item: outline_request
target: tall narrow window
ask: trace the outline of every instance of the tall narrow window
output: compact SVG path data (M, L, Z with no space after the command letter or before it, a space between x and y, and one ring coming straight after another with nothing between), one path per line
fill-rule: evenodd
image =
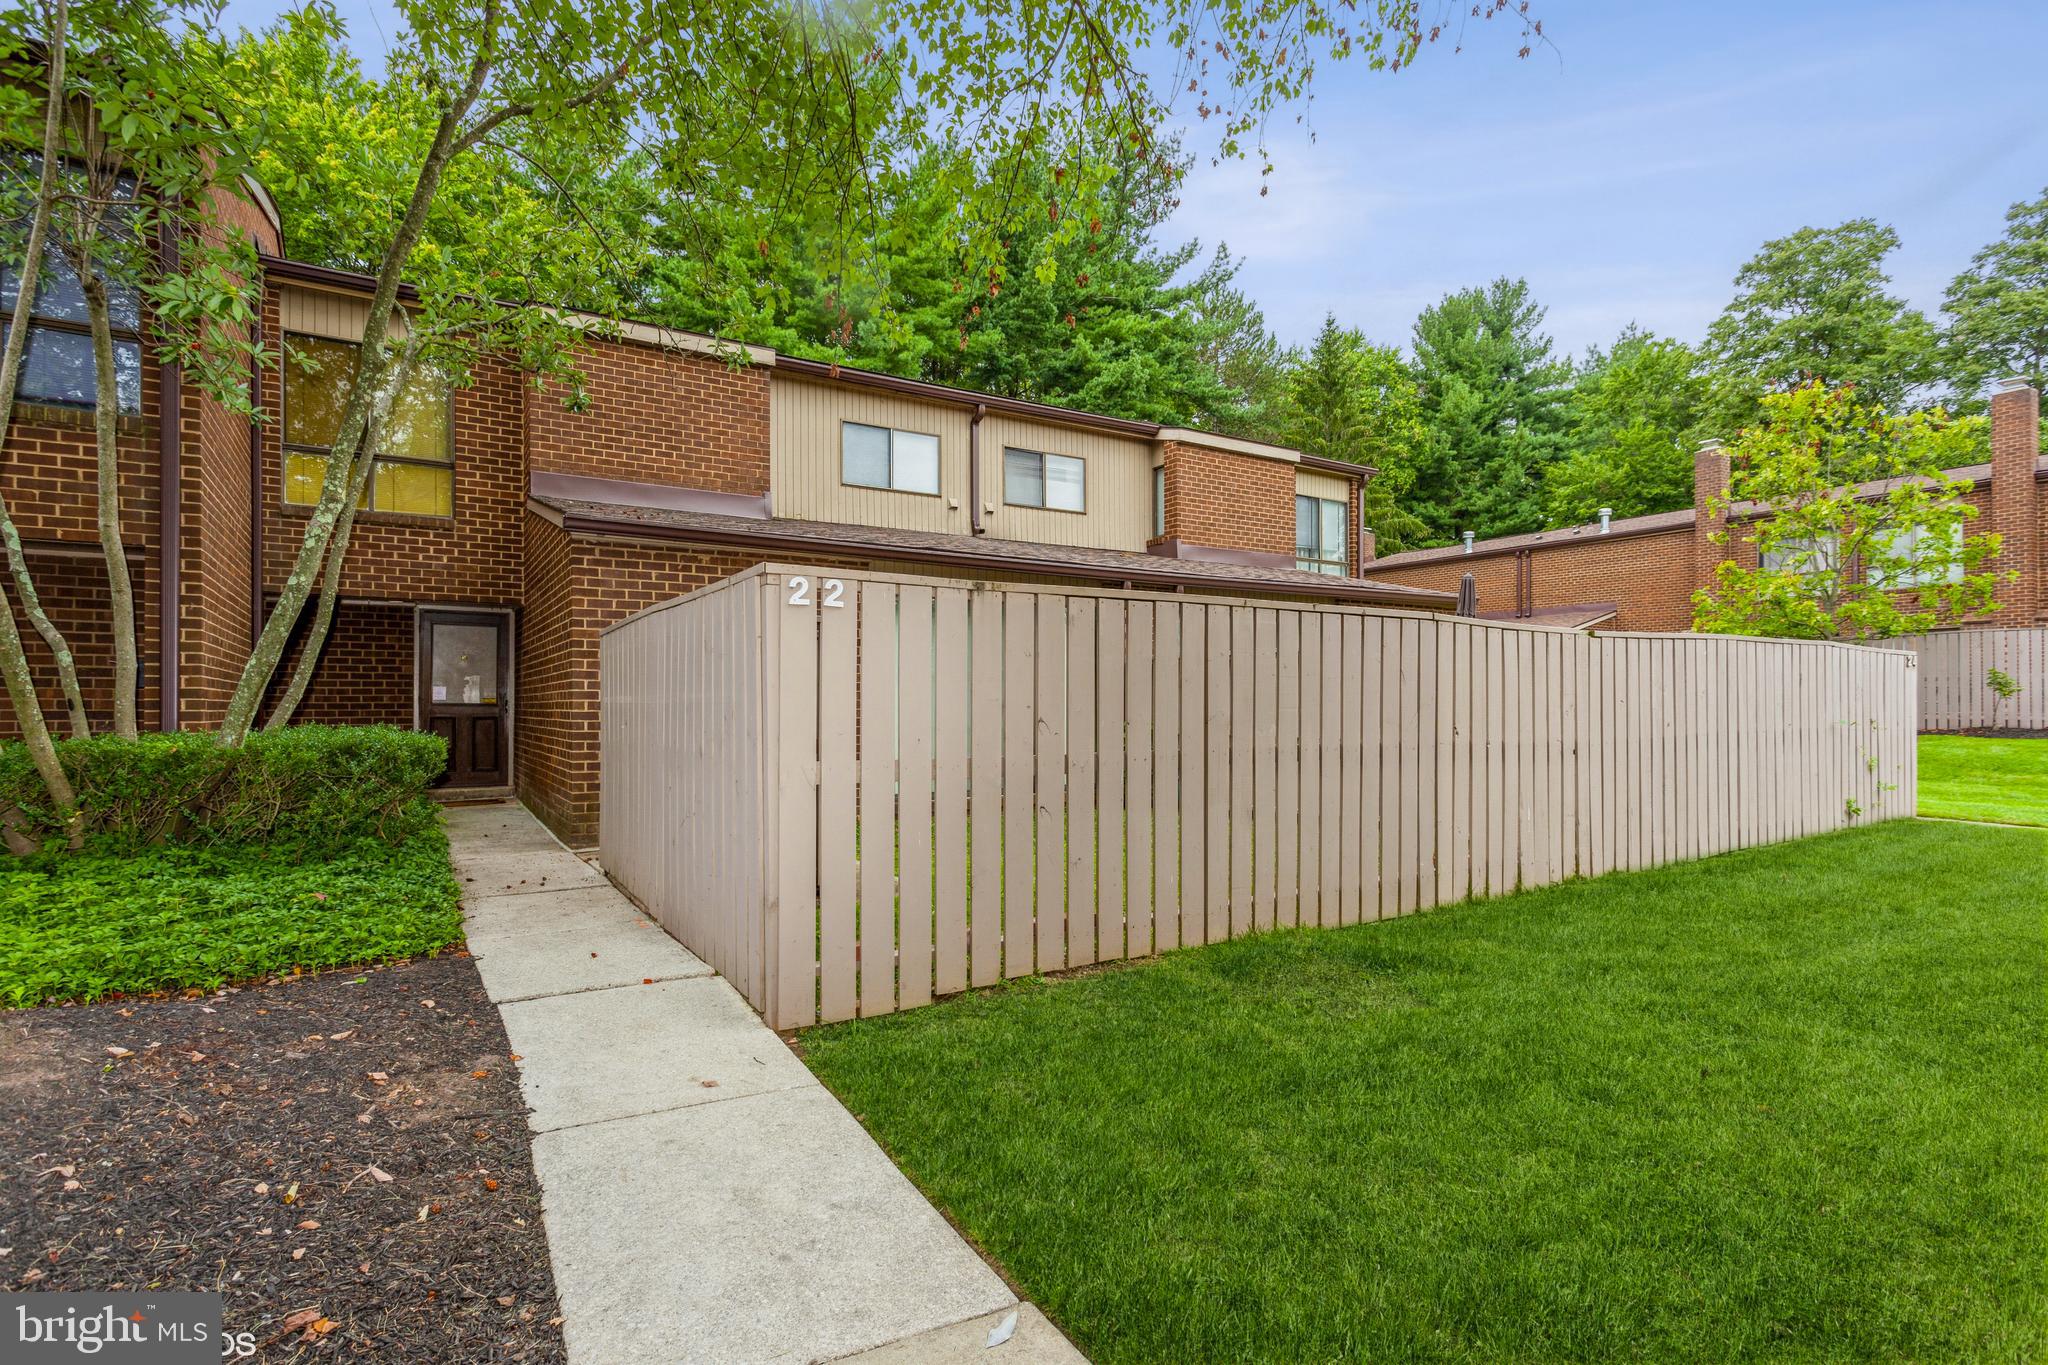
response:
M1004 454L1004 501L1010 505L1076 512L1086 511L1086 465L1081 458L1006 447Z
M933 495L940 491L939 442L937 436L847 421L842 423L842 482L847 485Z
M440 376L417 371L405 391L395 396L375 451L375 460L361 506L368 510L438 517L452 517L453 461L449 386ZM317 500L354 378L358 344L296 335L288 340L295 354L284 363L284 495L287 502L308 506Z
M30 327L17 385L16 401L91 409L97 402L97 381L86 302L80 279L55 244L46 243L35 296L30 308ZM118 411L132 414L140 411L142 366L139 293L133 285L108 281L108 295ZM0 262L0 329L9 325L20 301L20 266L13 257ZM118 204L104 231L115 238L127 230ZM126 201L134 197L134 181L124 176L117 183L116 194ZM29 176L40 160L30 157Z
M1154 539L1164 537L1166 520L1165 503L1165 471L1163 465L1152 468L1152 527L1151 534Z
M1346 505L1343 501L1298 495L1296 501L1297 523L1297 569L1333 576L1345 576L1347 572L1346 551Z

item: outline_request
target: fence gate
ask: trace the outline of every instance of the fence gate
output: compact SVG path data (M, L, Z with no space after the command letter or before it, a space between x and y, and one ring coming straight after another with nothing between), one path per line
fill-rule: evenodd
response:
M766 565L620 622L602 637L602 847L607 871L675 936L727 976L776 1028L890 1012L976 985L1219 940L1277 926L1347 924L1617 869L1636 868L1911 814L1914 777L1914 658L1905 652L1716 636L1601 634L1356 607L1008 584Z

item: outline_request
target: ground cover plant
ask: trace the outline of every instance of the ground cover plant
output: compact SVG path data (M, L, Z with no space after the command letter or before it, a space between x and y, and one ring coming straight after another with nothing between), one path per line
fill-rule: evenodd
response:
M922 1188L1098 1361L2034 1359L2048 1349L2048 1188L2040 1097L2048 1087L2048 833L1921 822L1896 823L1349 929L1282 932L1182 952L1153 963L1005 989L802 1034L807 1059Z
M369 838L326 858L304 859L291 847L159 848L133 853L111 851L53 852L0 860L0 1005L21 1006L64 1000L93 1000L111 993L207 988L255 976L429 953L461 938L460 891L450 869L445 834L428 826L395 845Z
M2002 738L1949 735L1922 735L1919 740L1918 810L1925 816L2048 826L2048 738Z

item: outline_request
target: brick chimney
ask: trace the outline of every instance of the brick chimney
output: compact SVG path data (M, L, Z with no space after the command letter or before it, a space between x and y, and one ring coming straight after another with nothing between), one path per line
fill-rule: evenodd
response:
M1695 456L1694 483L1694 587L1703 589L1712 587L1718 564L1732 557L1729 545L1716 542L1710 538L1726 528L1726 509L1718 509L1713 505L1728 494L1730 475L1730 460L1720 440L1710 440L1702 443Z
M2002 537L2001 552L1991 567L2000 572L2018 571L2019 581L1999 590L1998 596L2006 609L1998 615L2000 625L2031 626L2048 608L2048 594L2044 594L2039 496L2036 469L2040 451L2040 392L2019 377L1996 381L1991 396L1991 483L1986 511L1972 529L1978 532L1997 531Z

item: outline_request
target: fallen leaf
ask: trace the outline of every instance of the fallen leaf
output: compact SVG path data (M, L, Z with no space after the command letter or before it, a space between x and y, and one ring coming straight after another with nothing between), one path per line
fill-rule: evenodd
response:
M282 1201L288 1205L296 1203L298 1186L297 1181L290 1184L282 1197Z
M75 1179L66 1179L63 1183L62 1189L67 1192L74 1192L82 1189L82 1183Z
M472 1072L473 1078L480 1079L488 1078L489 1072L485 1070L476 1070Z
M416 1218L416 1222L422 1222L426 1221L429 1215L429 1206L423 1204L419 1210Z
M68 1178L75 1175L76 1166L67 1164L46 1169L42 1174L56 1173Z
M320 1310L315 1306L295 1311L287 1316L280 1325L280 1333L287 1333L306 1327L321 1318Z
M395 1178L375 1165L367 1167L367 1172L376 1183L389 1183Z
M301 1230L316 1230L322 1226L318 1220L306 1219L296 1225Z
M436 1003L432 998L422 999L420 1003L427 1008L434 1008Z
M516 1062L523 1060L522 1054L512 1053L509 1056L509 1060Z
M291 1259L297 1261L303 1258L306 1252L306 1248L294 1248L291 1253Z
M372 1113L366 1111L355 1116L357 1124L367 1124L371 1122L373 1117Z
M720 1085L716 1080L710 1079L700 1080L700 1086L704 1088L716 1088Z
M496 1302L501 1306L508 1307L514 1306L516 1300L515 1296L509 1295L497 1296Z
M347 1030L327 1035L329 1040L345 1040L353 1035L354 1030Z
M187 1054L190 1061L195 1063L202 1062L206 1059L207 1054L197 1051L192 1051Z
M321 1317L311 1324L310 1331L324 1335L330 1333L339 1325L330 1318Z
M367 1072L367 1077L374 1083L381 1085L386 1083L389 1080L388 1073L380 1071Z
M485 1178L483 1182L485 1190L493 1192L497 1190L499 1183L497 1180L490 1178Z
M253 1192L260 1197L268 1194L270 1188L266 1182L258 1182L253 1188Z
M105 1050L107 1054L118 1059L128 1057L133 1055L132 1051L126 1048L118 1046L108 1046Z
M653 978L643 978L642 985L649 985L653 984Z

